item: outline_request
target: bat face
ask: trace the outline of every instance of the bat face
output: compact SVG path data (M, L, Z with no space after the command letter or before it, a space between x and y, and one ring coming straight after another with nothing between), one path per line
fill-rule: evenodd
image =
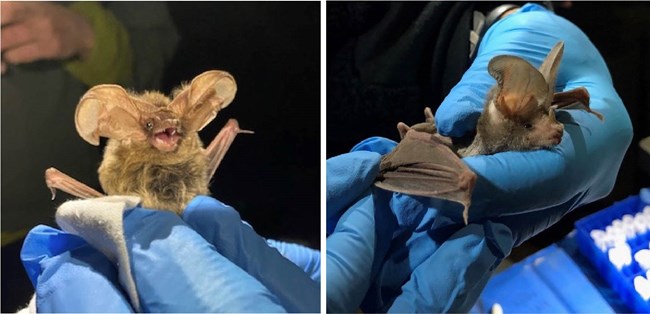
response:
M540 110L537 115L526 120L518 121L514 121L514 125L512 135L521 139L521 146L530 149L548 148L560 144L565 126L556 120L553 111L544 112Z
M224 71L208 71L194 78L191 83L183 86L176 91L172 100L157 92L146 92L140 95L131 93L116 85L100 85L92 88L83 96L76 109L75 120L77 131L83 139L94 145L99 145L99 136L122 142L147 142L161 152L174 152L184 137L197 132L214 119L219 111L228 106L233 99L236 92L236 85L233 77Z
M543 106L540 106L534 98L529 98L528 102L525 106L526 110L520 110L514 114L508 115L501 112L497 107L494 100L489 103L486 109L489 112L479 124L478 128L483 137L489 142L499 141L500 143L492 146L499 148L498 151L515 150L528 150L544 148L549 148L559 144L563 135L564 127L561 123L556 120L553 109L545 110Z
M180 120L172 117L163 117L157 116L152 119L148 120L145 126L149 132L149 143L161 152L171 152L176 150L178 143L182 138L183 134L179 132L180 128Z
M522 58L505 55L494 57L488 65L488 71L496 79L497 83L488 96L488 102L476 130L489 146L481 152L488 154L509 150L529 150L552 147L560 143L564 129L563 125L555 119L554 109L558 106L553 106L555 91L555 84L564 44L560 42L551 50L538 70Z
M159 151L165 153L176 151L185 134L181 122L181 117L176 113L168 108L170 100L162 94L155 92L148 92L139 97L143 102L152 104L157 108L152 112L148 112L143 110L140 124L146 134L147 142L153 147Z

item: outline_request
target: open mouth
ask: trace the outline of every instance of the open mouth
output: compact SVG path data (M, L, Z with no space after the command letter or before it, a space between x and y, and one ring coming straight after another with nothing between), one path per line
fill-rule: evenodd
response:
M152 145L158 149L165 152L173 151L176 147L181 137L181 135L176 128L170 127L171 128L166 128L158 132L154 133Z

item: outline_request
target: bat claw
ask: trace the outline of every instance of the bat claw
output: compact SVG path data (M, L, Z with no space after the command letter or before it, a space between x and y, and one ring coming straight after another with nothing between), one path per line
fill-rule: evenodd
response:
M424 113L425 117L425 121L433 123L434 121L434 116L430 107L425 107Z
M51 195L51 200L55 200L56 194L56 189L52 187L49 187L52 197Z

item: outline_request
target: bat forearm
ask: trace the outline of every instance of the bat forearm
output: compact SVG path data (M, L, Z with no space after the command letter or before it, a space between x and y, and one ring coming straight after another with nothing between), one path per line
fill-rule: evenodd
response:
M208 161L208 177L210 178L213 176L235 138L237 134L241 133L252 134L255 132L247 130L240 130L237 120L231 118L224 127L220 131L206 149L206 154Z
M93 189L56 169L52 167L45 171L45 181L52 194L52 201L55 197L57 188L58 189L74 196L85 199L104 196L103 194Z

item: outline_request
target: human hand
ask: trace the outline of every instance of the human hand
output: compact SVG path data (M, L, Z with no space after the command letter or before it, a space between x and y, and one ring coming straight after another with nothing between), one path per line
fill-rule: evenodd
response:
M612 188L618 168L631 139L631 125L624 107L614 88L606 65L595 47L576 26L537 5L528 5L493 25L485 35L473 64L442 104L436 115L437 130L443 135L460 136L475 128L488 91L496 83L487 71L487 64L492 57L503 54L518 55L536 65L540 64L552 46L562 39L566 45L557 81L558 90L567 90L582 86L587 88L591 96L591 107L606 116L602 123L593 115L579 110L557 112L557 119L565 124L565 132L560 145L551 149L526 152L509 152L465 158L465 162L478 176L469 213L470 225L464 226L457 223L459 215L453 216L459 207L444 201L430 200L397 194L383 199L365 194L349 208L355 213L392 211L396 221L394 226L380 226L378 222L352 218L353 213L343 215L338 222L347 224L343 230L352 235L352 230L361 234L349 238L357 239L366 245L359 245L372 260L359 261L352 256L355 252L339 245L328 245L328 302L337 306L335 310L353 311L361 303L365 311L431 312L454 311L468 311L478 297L493 270L512 248L555 223L568 212L581 205L605 196ZM362 289L361 297L346 298L333 293L330 301L330 271L338 271L350 279L360 275L364 283L353 282L349 290ZM342 270L330 269L330 255L336 256ZM391 244L381 243L378 237L388 237ZM374 150L367 140L364 146ZM386 151L383 143L378 151Z
M150 210L137 207L123 213L123 233L128 254L130 271L117 271L111 254L103 254L80 237L48 227L38 226L30 232L25 242L21 256L36 290L38 310L76 312L95 311L131 312L135 310L164 312L248 312L318 311L318 285L301 270L270 247L243 222L232 208L208 197L197 197L187 207L182 218L170 212ZM137 307L129 296L128 280L133 280L137 289ZM81 232L92 244L101 233L98 229L88 233ZM124 272L129 278L122 278ZM84 229L77 224L78 230Z
M1 67L2 73L6 72L7 64L20 64L43 60L60 60L75 57L85 58L90 54L94 41L94 34L91 25L85 18L63 5L45 2L1 2L1 45L0 49L2 54Z
M583 110L562 110L557 113L558 120L565 124L565 131L560 144L553 148L526 152L505 152L492 155L465 158L466 163L479 177L472 201L471 215L476 220L486 217L494 217L534 211L561 205L565 213L583 204L594 201L607 195L613 187L617 169L631 140L631 124L625 108L615 90L605 63L598 51L581 30L569 22L538 5L528 3L518 11L495 23L487 32L480 46L476 60L443 102L436 113L436 124L441 135L460 136L475 128L478 116L482 110L487 93L496 81L487 73L487 64L495 55L514 55L522 57L538 67L552 47L562 39L565 44L564 54L559 70L556 86L558 92L584 86L589 91L591 107L605 115L605 122L600 121L593 115Z

